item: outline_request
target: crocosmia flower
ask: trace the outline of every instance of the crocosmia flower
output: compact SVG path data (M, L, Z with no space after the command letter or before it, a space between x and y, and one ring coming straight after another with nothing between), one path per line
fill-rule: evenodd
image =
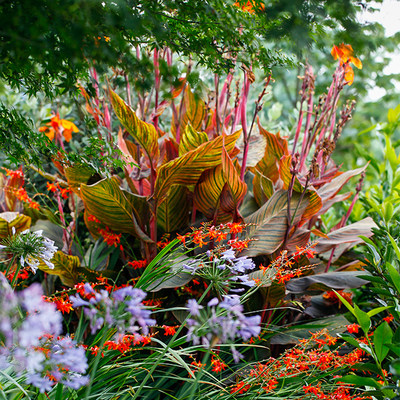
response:
M345 72L345 78L346 82L350 85L354 82L354 72L350 64L351 62L357 69L362 69L362 62L356 57L354 57L354 53L353 49L351 45L342 43L338 46L333 46L331 53L335 60L339 59L340 63L343 67Z

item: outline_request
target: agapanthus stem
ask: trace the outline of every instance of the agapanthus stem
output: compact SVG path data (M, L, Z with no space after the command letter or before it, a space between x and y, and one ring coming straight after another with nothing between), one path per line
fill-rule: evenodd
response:
M174 342L182 330L185 326L186 321L190 318L191 314L189 313L185 319L176 331L176 332L162 352L160 354L157 360L152 367L148 372L148 373L141 383L135 394L132 399L133 400L137 399L141 393L142 389L146 384L150 377L152 377L154 370L158 367L159 363L164 357L168 350ZM206 289L198 301L199 305L204 299L213 286L211 282L210 284Z

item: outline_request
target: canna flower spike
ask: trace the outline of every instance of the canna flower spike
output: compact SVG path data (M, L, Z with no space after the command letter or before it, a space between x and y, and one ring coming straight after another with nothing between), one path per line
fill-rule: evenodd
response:
M340 65L344 67L345 75L345 79L349 86L354 82L354 72L350 64L351 62L357 69L362 69L362 62L356 57L353 56L354 52L352 46L348 44L341 43L339 46L334 45L331 51L331 54L335 60L340 59Z

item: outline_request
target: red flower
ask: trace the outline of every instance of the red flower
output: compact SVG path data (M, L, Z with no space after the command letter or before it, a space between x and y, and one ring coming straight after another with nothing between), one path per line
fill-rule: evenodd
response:
M170 336L168 335L173 336L176 332L176 326L168 326L164 325L161 327L165 330L164 335L166 336Z
M389 316L383 318L383 320L384 320L388 323L389 323L394 320L394 318L392 314L387 315Z
M227 366L224 362L217 358L213 357L211 361L212 367L213 365L212 371L217 373L223 371Z
M349 333L358 333L359 331L360 325L359 325L355 323L354 323L350 325L346 325L346 327Z

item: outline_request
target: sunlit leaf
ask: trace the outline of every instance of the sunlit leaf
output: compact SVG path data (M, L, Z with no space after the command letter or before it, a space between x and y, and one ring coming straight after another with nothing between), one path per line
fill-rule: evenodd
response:
M229 153L233 150L235 143L242 131L238 131L230 135L224 136L220 136L208 142L204 143L197 148L161 166L158 170L157 178L155 184L155 189L154 196L159 205L164 200L169 188L173 185L183 185L188 186L196 184L203 171L221 164L221 155L224 143L227 152Z
M148 205L145 197L132 194L120 188L116 178L102 180L93 185L81 185L81 195L85 205L86 211L89 215L93 215L105 225L115 232L129 233L146 241L151 241L146 234L142 230L148 216Z
M75 256L67 255L60 251L57 251L54 255L51 261L54 265L54 269L50 269L44 262L41 262L38 267L41 270L46 273L59 276L63 284L67 286L72 287L76 284L80 282L79 274L78 270L80 266L80 262L79 258Z
M14 227L16 233L19 233L27 229L31 226L31 217L21 214L18 212L4 212L0 214L0 238L5 238L12 235L12 231Z
M87 184L91 176L95 174L95 170L91 167L86 165L75 165L73 166L65 166L64 169L65 175L70 188L72 190L79 195L79 190L80 184Z
M181 137L179 145L179 157L186 153L190 151L194 150L202 144L208 142L208 135L204 132L194 130L190 122L185 128Z
M110 90L111 103L116 114L121 123L140 145L146 154L151 165L157 162L159 156L158 133L153 125L140 120L130 106L117 95L114 91Z
M204 101L199 97L195 94L193 94L188 84L185 89L183 102L182 105L182 109L177 111L180 116L179 123L180 136L182 135L186 127L189 123L195 131L201 131L202 129L203 121L206 115L206 107ZM176 127L176 122L173 114L171 130L175 138L177 134Z

